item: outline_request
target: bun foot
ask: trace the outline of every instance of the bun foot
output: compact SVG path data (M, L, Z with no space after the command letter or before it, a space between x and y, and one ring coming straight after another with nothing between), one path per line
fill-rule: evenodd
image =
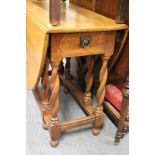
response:
M48 126L47 125L43 123L42 126L44 130L48 130Z
M59 143L59 141L52 141L51 139L50 144L52 147L57 147Z
M120 140L120 139L115 138L114 144L117 145L119 144Z
M64 93L67 94L69 93L69 91L65 86L64 88Z
M92 131L93 135L97 136L98 134L99 136L100 130L101 129L97 129L93 128Z

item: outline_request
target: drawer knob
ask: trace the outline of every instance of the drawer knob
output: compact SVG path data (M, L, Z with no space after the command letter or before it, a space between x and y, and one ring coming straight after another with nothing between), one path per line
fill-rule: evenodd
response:
M80 42L80 47L82 48L86 48L90 47L91 43L91 37L87 36L82 36Z

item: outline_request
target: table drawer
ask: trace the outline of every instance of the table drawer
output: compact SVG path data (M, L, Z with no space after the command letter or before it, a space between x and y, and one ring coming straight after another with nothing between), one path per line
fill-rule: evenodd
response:
M103 54L103 53L110 56L113 54L114 48L115 38L116 32L114 31L110 31L112 32L102 32L84 33L65 34L63 34L61 35L60 44L60 50L63 58L64 57L68 57L81 56L90 55Z

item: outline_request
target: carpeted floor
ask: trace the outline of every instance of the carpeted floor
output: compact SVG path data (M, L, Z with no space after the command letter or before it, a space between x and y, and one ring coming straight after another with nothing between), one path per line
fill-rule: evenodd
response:
M49 137L48 131L42 129L42 125L40 112L33 95L31 91L27 91L27 110L26 114L27 122L26 120L27 126L27 155L128 155L129 153L129 149L128 134L124 137L119 145L114 145L114 137L116 132L116 128L106 115L105 116L105 123L103 127L99 136L93 136L91 132L91 125L87 126L86 126L63 133L60 139L59 147L53 148L49 145L50 138ZM66 120L72 118L79 118L83 116L84 116L84 114L76 103L73 99L70 94L67 94L67 95L63 93L63 89L61 87L60 94L59 93L60 97L61 106L60 117L59 115L60 120Z

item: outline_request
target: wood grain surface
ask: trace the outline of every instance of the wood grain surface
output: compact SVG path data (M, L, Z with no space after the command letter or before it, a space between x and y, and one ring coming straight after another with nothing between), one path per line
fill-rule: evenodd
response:
M47 29L42 25L38 24L38 21L27 13L26 18L27 22L26 23L26 78L27 84L26 84L28 89L33 89L39 80L39 79L41 75L45 59L48 43L48 38L50 36L46 33Z
M27 13L28 11L30 15L37 19L39 23L47 28L49 33L53 33L78 32L87 32L92 31L90 32L99 31L111 31L116 30L127 29L128 27L127 25L123 24L116 24L115 20L111 19L93 12L75 5L71 4L61 3L61 22L59 26L52 26L49 21L49 5L48 1L27 1Z
M116 32L115 31L112 31L108 32L99 32L87 33L83 33L63 34L61 38L60 44L61 44L62 57L69 57L80 56L93 55L102 54L109 55L111 56L113 52L114 49L115 37ZM83 36L89 36L91 39L90 43L90 47L86 48L81 48L80 45L80 38Z

